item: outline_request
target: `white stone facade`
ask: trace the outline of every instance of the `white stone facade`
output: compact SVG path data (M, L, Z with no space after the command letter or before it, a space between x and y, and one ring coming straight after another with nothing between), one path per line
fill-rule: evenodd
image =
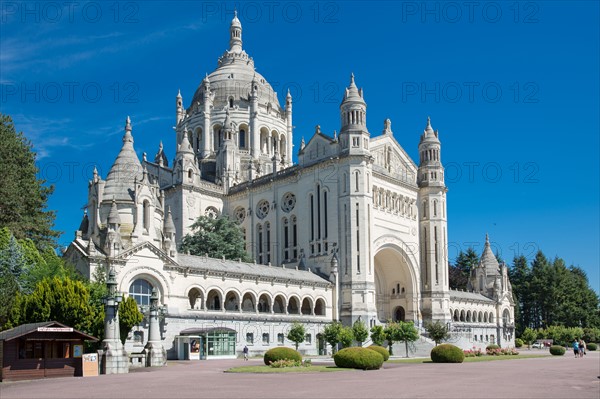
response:
M294 320L306 322L311 339L299 348L311 354L320 350L317 334L335 318L349 325L359 318L370 325L398 319L414 321L418 326L431 319L449 323L469 345L467 330L479 339L481 327L506 347L515 341L506 333L514 322L512 294L504 269L497 264L487 267L484 279L489 289L463 294L449 290L446 191L439 138L428 120L419 145L420 160L417 166L393 136L390 119L385 121L382 134L372 138L366 124L367 105L352 76L340 107L340 133L324 134L318 125L310 142L300 144L297 164L292 164L292 98L288 92L283 109L269 83L254 70L254 62L242 48L241 25L236 16L230 26L230 47L219 60L217 69L203 79L187 110L179 93L176 98L176 128L177 152L171 165L161 145L154 159L140 162L134 151L131 122L127 119L122 149L105 181L95 173L89 184L87 213L66 256L87 276L93 277L96 267L115 267L120 291L131 292L146 287L133 282L142 280L159 290L161 303L167 306L163 332L164 344L171 358L178 356L176 338L181 331L192 328L227 327L237 332L236 348L238 352L252 338L251 353L281 344L280 339ZM256 261L252 264L179 254L176 247L190 230L190 225L201 215L216 217L227 215L238 222L246 238L246 248ZM142 333L137 344L129 343L130 350L144 345ZM493 314L491 318L479 320L479 315Z

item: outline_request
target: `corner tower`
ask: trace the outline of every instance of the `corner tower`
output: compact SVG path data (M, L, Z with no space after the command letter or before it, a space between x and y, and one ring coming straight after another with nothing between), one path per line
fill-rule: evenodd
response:
M422 297L422 312L424 321L437 320L444 322L449 320L450 316L447 311L449 304L449 293L447 243L446 195L447 189L444 180L444 169L441 162L441 145L438 135L438 130L434 131L428 116L426 128L420 138L419 149L420 162L418 170L417 181L419 189L418 197L419 211L419 224Z

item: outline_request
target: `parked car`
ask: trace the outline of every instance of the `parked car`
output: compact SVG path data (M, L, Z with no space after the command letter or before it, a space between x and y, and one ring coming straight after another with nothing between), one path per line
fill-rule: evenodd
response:
M544 348L544 344L541 342L535 342L532 346L532 348L537 349L542 349Z

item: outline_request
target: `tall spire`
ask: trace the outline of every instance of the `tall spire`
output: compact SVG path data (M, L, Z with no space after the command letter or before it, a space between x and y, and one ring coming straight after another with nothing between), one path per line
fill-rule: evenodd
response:
M242 27L240 22L237 16L237 9L234 12L234 17L231 22L230 29L230 52L238 53L242 53Z

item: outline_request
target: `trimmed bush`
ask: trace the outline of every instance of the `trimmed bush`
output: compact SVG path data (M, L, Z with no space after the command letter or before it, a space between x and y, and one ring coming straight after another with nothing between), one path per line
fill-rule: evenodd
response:
M286 347L276 347L278 348L273 348L267 351L264 355L264 363L269 366L272 362L276 362L280 360L289 360L297 362L301 362L302 358L301 354L292 348Z
M516 338L515 341L515 347L518 348L522 347L524 343L522 339L518 338Z
M552 355L559 356L563 356L565 353L565 348L561 346L557 345L552 345L549 350Z
M433 348L430 355L431 359L434 363L461 363L464 361L465 355L462 349L450 344L442 344Z
M500 349L500 346L496 344L491 344L487 346L486 345L486 350L489 350Z
M389 358L389 351L385 348L381 346L376 345L372 345L366 348L372 350L373 350L382 355L384 359L384 361L387 361Z
M597 349L597 344L595 343L590 343L586 344L588 350L591 351L596 351Z
M344 368L350 368L366 370L375 370L381 368L384 361L383 356L376 351L371 349L360 347L348 347L350 348L345 348L337 352L334 356L334 361L337 367Z

